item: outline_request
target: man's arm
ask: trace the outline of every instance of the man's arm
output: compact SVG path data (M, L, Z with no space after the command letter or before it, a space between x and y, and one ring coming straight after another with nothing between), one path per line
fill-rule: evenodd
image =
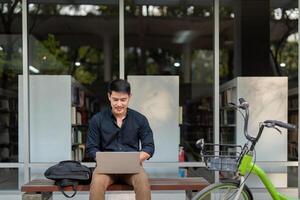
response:
M86 148L88 156L94 159L95 161L96 157L96 152L100 151L100 139L99 135L101 130L100 127L100 114L96 114L98 115L93 116L89 123L88 133L87 135Z
M153 156L155 149L153 137L153 133L150 127L148 120L144 117L142 122L141 127L139 131L139 136L141 143L142 148L140 152L140 161L142 162L146 160L151 158Z

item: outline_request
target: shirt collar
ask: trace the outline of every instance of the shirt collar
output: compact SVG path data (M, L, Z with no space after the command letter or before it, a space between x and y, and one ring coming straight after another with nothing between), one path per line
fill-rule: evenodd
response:
M116 119L114 115L112 112L112 108L110 107L109 106L108 113L109 111L109 115L113 120L117 120ZM130 110L131 109L127 108L126 116L125 116L124 120L127 118L130 112Z

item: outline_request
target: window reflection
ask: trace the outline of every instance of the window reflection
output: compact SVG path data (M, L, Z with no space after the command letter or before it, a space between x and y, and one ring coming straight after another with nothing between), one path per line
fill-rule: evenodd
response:
M19 74L22 74L22 44L21 21L21 1L11 1L13 2L0 3L0 15L1 19L0 24L0 162L18 162L18 87L18 83L17 78ZM5 169L6 171L11 169Z
M157 2L127 1L125 5L125 51L126 75L166 75L179 76L179 104L182 121L180 125L180 146L183 146L186 154L186 161L199 161L198 151L195 146L196 139L204 138L211 142L213 141L213 108L212 104L213 84L213 15L212 2L190 4L178 3L170 5L166 2Z
M279 5L274 1L271 1L270 23L270 29L271 33L270 38L270 47L273 59L274 67L278 76L287 76L289 80L288 83L288 122L294 124L298 124L298 111L299 107L298 102L298 41L299 37L298 28L298 24L299 12L297 2L292 3L284 5L285 4ZM289 130L288 133L288 150L287 148L288 156L288 161L298 161L298 130ZM296 176L298 178L297 167L288 167L288 187L298 187L298 182L294 180Z
M35 120L31 122L31 162L41 162L42 156L44 149L43 142L47 137L48 125L53 122L46 121L56 113L59 106L55 106L54 103L57 99L50 102L48 106L56 108L44 112L42 107L38 107L40 99L51 99L55 96L63 95L68 98L69 91L71 91L70 106L61 111L61 120L69 119L70 115L64 116L63 111L71 109L71 118L66 124L71 127L66 132L71 128L71 133L66 133L70 143L66 144L72 151L72 156L67 158L82 161L88 161L85 155L85 143L88 124L88 120L103 107L107 106L107 100L106 89L107 83L119 76L119 6L117 1L109 1L103 4L95 1L93 5L83 4L73 4L35 3L28 4L29 60L29 71L31 75L31 82L38 84L42 89L30 83L31 95L39 98L31 99L31 118L38 118L38 124ZM63 130L59 128L59 120L53 128L51 134L60 137L59 132ZM57 80L69 80L72 79L71 86L65 90L66 84ZM34 148L41 148L41 152L35 153ZM67 103L57 102L57 105L64 105ZM43 118L36 117L43 112ZM57 149L63 150L63 147L58 145ZM55 77L56 74L57 81L52 82ZM49 92L42 92L43 88ZM69 151L64 153L71 155ZM35 131L40 129L46 131Z
M222 133L227 133L234 142L238 133L239 135L241 130L236 130L236 126L223 127L222 121L228 113L226 106L221 102L227 98L232 99L229 94L236 94L231 97L238 98L238 93L233 91L237 89L227 82L239 76L244 77L250 76L255 77L267 76L276 77L288 77L288 95L286 95L288 102L288 107L283 114L287 114L288 118L287 121L291 123L298 124L298 46L297 42L298 38L298 16L299 18L298 3L295 1L271 1L269 3L265 2L255 8L256 15L251 15L254 11L252 7L254 2L248 2L242 1L238 4L226 1L220 1L220 89L221 96L220 117L220 129L221 133L220 137L223 142ZM294 161L298 159L298 137L297 131L288 131L288 139L287 143L288 149L282 150L287 152L287 157L289 161ZM298 183L292 180L290 174L295 174L294 168L290 166L288 185L291 186ZM255 107L259 107L259 105L249 103L252 107L250 114L255 113ZM259 32L255 31L258 26L262 27ZM255 16L259 17L255 21ZM260 57L259 55L265 55Z

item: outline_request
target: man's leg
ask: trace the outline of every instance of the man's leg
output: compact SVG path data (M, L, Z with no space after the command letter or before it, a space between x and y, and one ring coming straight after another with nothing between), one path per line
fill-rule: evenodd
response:
M105 198L105 192L109 185L113 184L114 183L114 179L113 175L109 175L96 173L94 171L92 178L92 180L90 186L90 195L89 200L104 200Z
M151 193L150 186L148 178L148 176L144 170L144 169L145 168L141 167L139 174L125 175L122 176L123 180L124 181L128 184L133 186L134 188L136 200L151 200Z

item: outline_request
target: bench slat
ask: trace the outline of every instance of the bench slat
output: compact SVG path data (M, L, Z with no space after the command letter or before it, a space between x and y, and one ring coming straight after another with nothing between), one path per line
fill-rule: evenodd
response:
M150 178L149 181L151 188L151 190L201 190L205 187L209 185L209 183L203 178ZM26 184L21 187L21 191L24 192L28 193L47 192L51 192L60 191L59 187L55 185L54 186L54 181L46 179L40 179L38 180L33 180ZM108 191L127 190L133 190L133 187L128 185L122 184L112 184L108 189ZM78 191L89 191L90 187L89 185L79 185L77 188ZM65 191L70 191L73 189L70 187L64 187Z

